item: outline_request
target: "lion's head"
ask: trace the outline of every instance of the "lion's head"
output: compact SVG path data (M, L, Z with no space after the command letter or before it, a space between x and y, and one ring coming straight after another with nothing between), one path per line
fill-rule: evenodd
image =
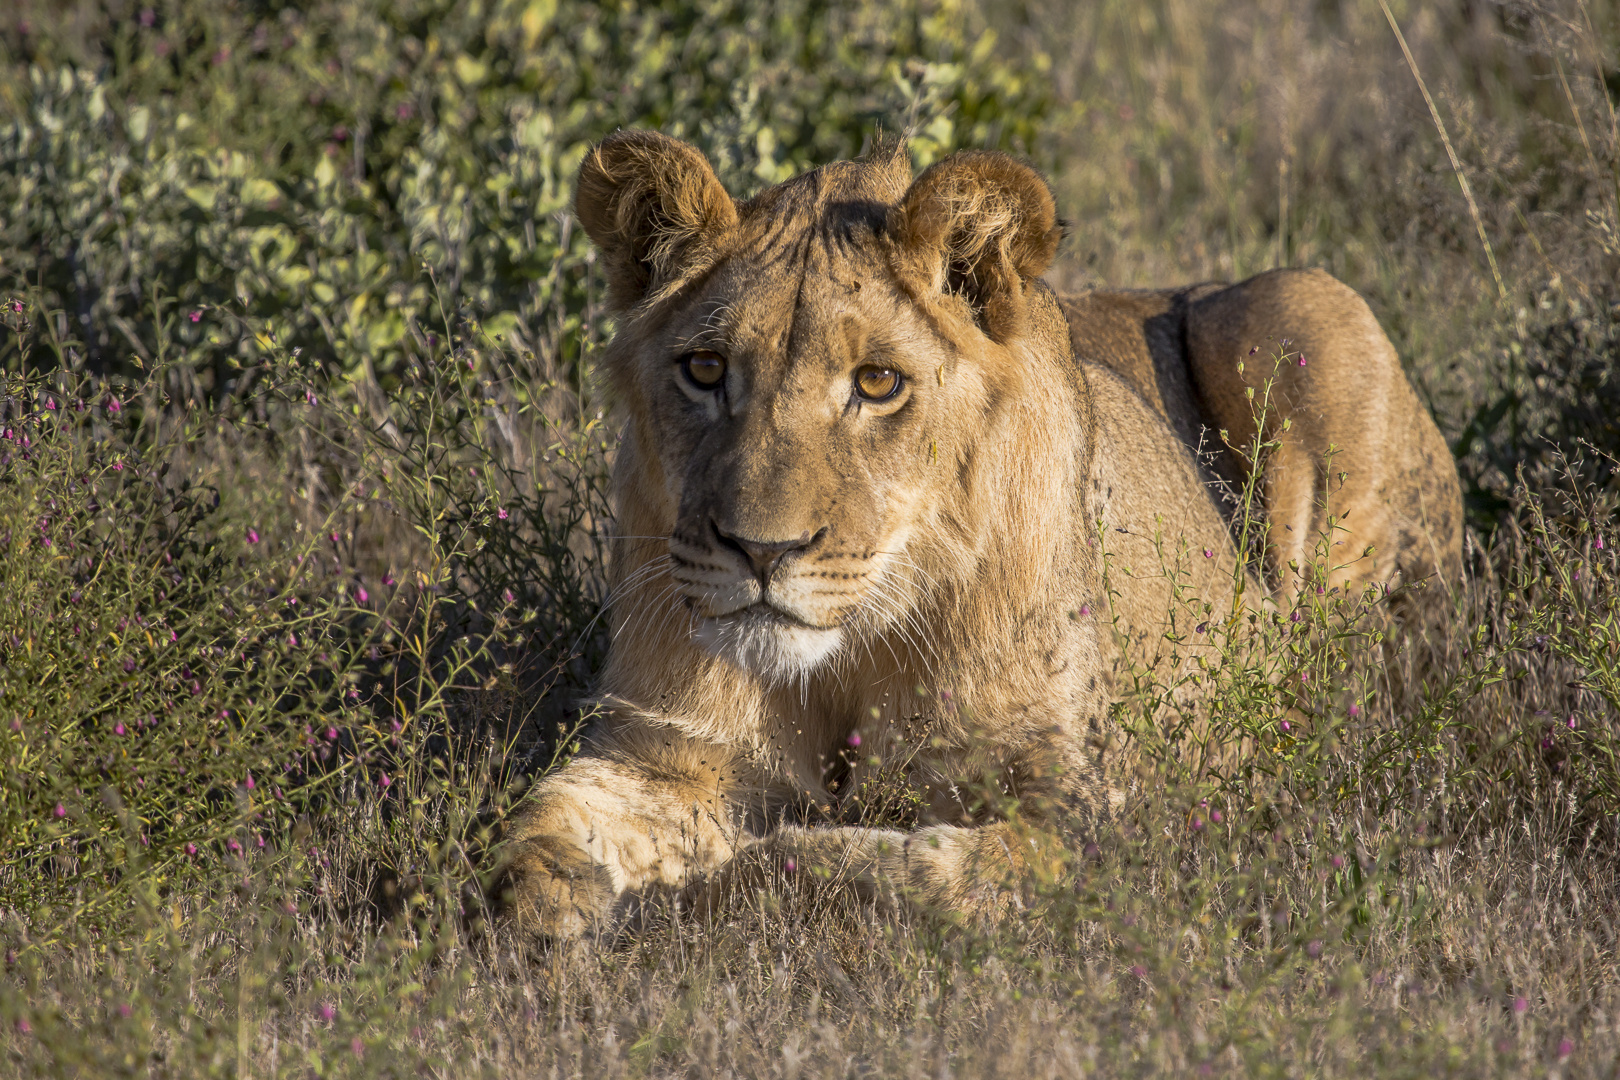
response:
M1004 449L983 455L985 444L1029 424L1032 358L1068 357L1067 331L1038 278L1053 258L1061 233L1050 191L1038 174L1005 155L974 151L950 156L913 179L904 146L885 143L865 159L816 169L743 202L733 201L696 148L659 134L627 131L606 140L583 161L577 189L578 217L601 252L620 326L604 357L607 380L628 420L618 468L621 529L669 579L665 589L690 611L699 644L774 683L804 675L861 640L909 618L921 593L947 591L986 554L985 516L1010 520L997 500L1013 498Z

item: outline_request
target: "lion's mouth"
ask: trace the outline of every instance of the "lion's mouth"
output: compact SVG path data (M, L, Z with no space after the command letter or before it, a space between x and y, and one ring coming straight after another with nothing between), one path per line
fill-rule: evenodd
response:
M817 631L835 631L839 629L838 624L822 625L807 620L769 602L762 600L740 610L718 617L723 618L750 618L777 622L785 626Z
M710 610L704 611L704 605L696 598L689 596L684 599L685 604L700 620L709 621L746 620L763 625L775 624L787 627L818 631L837 631L841 625L836 622L823 623L812 621L784 607L779 606L766 599L759 599L728 610L714 611L711 600Z
M772 682L780 682L802 677L831 658L842 644L843 634L839 626L817 626L762 600L723 615L699 617L695 635L698 644L711 654L727 660Z

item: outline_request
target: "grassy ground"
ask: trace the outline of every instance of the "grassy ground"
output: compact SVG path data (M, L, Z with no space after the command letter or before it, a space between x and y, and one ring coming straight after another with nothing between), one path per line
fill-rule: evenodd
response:
M1620 13L1609 3L1392 6L1409 60L1379 3L921 4L875 14L847 5L316 4L103 2L0 15L0 701L0 1048L9 1074L118 1075L1615 1075L1620 1066L1620 525L1615 515L1620 317ZM955 145L1001 145L1047 168L1073 230L1055 281L1143 286L1296 265L1323 265L1369 297L1457 454L1469 507L1469 583L1439 630L1392 626L1351 598L1324 597L1214 680L1214 736L1255 750L1222 773L1197 767L1199 730L1152 706L1168 690L1146 679L1116 712L1141 761L1121 820L1077 833L1063 871L1030 887L1024 916L987 927L873 909L788 879L705 920L654 909L637 936L535 954L491 931L477 883L499 821L530 777L576 749L579 696L599 660L606 475L615 428L588 375L602 333L589 254L562 210L581 147L620 124L653 124L698 140L739 192L857 149L876 124L916 127L919 165ZM1305 711L1285 710L1278 674L1314 679Z

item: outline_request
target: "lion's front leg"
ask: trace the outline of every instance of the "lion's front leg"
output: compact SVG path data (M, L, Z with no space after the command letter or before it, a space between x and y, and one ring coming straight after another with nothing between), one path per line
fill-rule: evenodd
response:
M722 795L716 769L706 779L605 758L577 759L541 781L506 832L499 891L510 918L526 934L555 938L574 937L598 927L611 926L629 898L656 885L677 887L729 861L741 839L732 806Z
M1068 862L1063 844L1052 833L1020 821L1003 821L976 827L940 825L909 832L857 827L783 827L742 849L734 860L686 891L686 904L698 908L719 909L730 893L758 885L763 879L782 875L788 879L851 888L863 897L942 915L994 916L1021 907L1031 888L1054 880Z

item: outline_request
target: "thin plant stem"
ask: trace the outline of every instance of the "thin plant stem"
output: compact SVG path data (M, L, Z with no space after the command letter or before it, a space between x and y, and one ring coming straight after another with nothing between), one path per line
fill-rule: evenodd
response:
M1475 198L1459 157L1450 139L1436 105L1419 70L1414 57L1386 1L1379 0L1379 5L1393 32L1426 104L1459 183L1485 253L1500 301L1507 302L1507 292Z

